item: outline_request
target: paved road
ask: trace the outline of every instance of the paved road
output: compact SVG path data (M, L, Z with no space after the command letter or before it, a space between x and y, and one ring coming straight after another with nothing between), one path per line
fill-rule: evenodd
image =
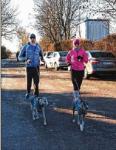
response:
M52 70L46 71L42 66L41 71L40 93L48 98L49 104L47 111L48 126L44 127L42 124L42 118L38 119L40 120L33 121L31 116L30 105L28 101L24 101L25 87L26 87L25 80L25 73L24 64L21 65L13 60L7 60L6 63L2 62L2 150L116 150L116 92L115 88L116 86L116 82L111 80L106 80L94 78L90 80L84 80L81 91L82 98L87 100L89 104L89 110L88 114L86 118L86 124L85 131L81 134L77 125L71 122L72 113L71 109L72 97L71 90L72 92L72 85L70 80L70 76L69 72L63 70L56 72Z

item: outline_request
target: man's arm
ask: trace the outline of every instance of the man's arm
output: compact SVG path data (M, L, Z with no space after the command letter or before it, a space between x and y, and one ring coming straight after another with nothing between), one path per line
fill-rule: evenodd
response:
M20 51L19 55L18 56L19 61L25 61L26 59L26 44L25 47L24 45Z
M41 61L44 61L43 52L39 44L38 46L40 50L40 53L39 54L41 58Z

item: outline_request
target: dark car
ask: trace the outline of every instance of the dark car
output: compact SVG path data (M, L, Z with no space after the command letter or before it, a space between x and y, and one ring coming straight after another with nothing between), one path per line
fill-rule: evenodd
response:
M116 57L110 52L103 51L97 50L90 50L92 51L87 51L88 56L89 60L87 64L86 63L85 74L85 78L88 78L92 76L93 75L100 75L115 74L116 76Z

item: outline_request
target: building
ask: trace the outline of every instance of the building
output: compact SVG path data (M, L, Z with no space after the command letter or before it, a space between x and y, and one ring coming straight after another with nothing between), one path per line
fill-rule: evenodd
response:
M79 38L87 39L93 41L99 40L108 35L109 33L109 20L97 19L88 19L78 25L77 28L76 37Z

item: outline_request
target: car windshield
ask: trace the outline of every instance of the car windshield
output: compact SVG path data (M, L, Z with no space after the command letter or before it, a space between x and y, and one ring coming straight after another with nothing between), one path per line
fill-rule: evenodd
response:
M92 57L99 58L115 58L115 57L112 53L108 52L110 53L106 52L91 52Z
M52 53L53 52L48 52L47 56L50 56Z
M68 53L68 51L61 51L63 52L59 52L60 56L62 56L62 57L67 55Z

